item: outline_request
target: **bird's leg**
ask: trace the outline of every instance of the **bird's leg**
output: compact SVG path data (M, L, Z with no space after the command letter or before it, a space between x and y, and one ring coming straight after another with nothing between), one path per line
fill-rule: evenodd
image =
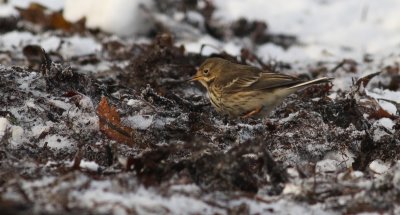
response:
M258 107L255 109L247 113L241 117L241 118L245 119L255 115L259 113L260 113L263 108L263 106L259 106L261 107Z

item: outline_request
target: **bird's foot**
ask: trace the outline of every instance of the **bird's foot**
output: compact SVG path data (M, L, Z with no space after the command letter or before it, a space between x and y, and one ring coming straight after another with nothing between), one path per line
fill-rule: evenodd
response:
M260 113L263 108L263 106L261 106L247 113L240 118L245 119L253 116L259 113Z

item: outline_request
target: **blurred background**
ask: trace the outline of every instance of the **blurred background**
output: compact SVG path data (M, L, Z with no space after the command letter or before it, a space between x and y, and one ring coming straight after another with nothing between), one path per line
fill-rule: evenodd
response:
M0 49L4 52L8 50L21 50L27 44L38 44L49 52L57 52L63 60L85 55L99 54L107 41L118 40L125 44L149 43L158 35L165 33L171 35L175 45L184 47L185 53L195 53L207 56L213 53L223 53L244 58L251 56L250 63L258 60L258 64L277 61L282 70L288 69L288 73L298 74L305 70L315 69L317 63L321 63L331 69L344 60L349 68L360 62L371 63L356 71L343 75L345 79L338 79L335 83L336 88L348 87L351 83L351 79L360 75L382 69L384 64L394 64L399 60L400 36L400 24L399 20L400 2L396 0L363 0L353 1L339 0L335 1L325 0L301 0L286 2L275 0L251 0L247 1L233 0L229 1L215 0L90 0L83 1L73 0L61 0L57 1L47 0L7 0L0 5ZM18 64L17 60L11 60L4 55L0 60L2 64ZM109 66L103 61L94 68L101 71ZM80 67L80 71L93 70L93 68Z
M53 11L63 10L62 15L68 21L73 23L85 18L85 24L87 28L95 29L125 37L144 36L152 30L162 30L157 25L161 25L177 34L180 43L185 44L188 51L198 52L200 44L207 43L222 49L236 56L243 47L252 49L265 59L272 57L288 61L328 58L333 57L341 58L348 57L359 59L366 54L386 54L396 52L400 45L400 24L399 20L400 2L395 0L387 0L383 2L378 0L339 1L321 0L302 0L287 2L276 0L251 0L247 1L233 0L229 1L217 0L112 0L89 0L85 1L71 0L61 0L57 1L47 0L34 1L26 0L11 0L3 2L0 8L0 17L19 16L20 12L14 7L27 8L31 2L37 2ZM276 44L277 41L259 38L258 42L254 44L242 38L255 32L255 28L263 33L278 34L296 37L296 42L290 41L282 45ZM3 46L10 46L7 41L2 40ZM223 28L233 28L233 32L227 30Z

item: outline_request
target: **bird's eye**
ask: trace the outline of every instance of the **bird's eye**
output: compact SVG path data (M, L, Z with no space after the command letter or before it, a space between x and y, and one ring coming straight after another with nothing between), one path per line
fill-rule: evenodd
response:
M204 74L208 74L209 70L207 69L206 68L203 72Z

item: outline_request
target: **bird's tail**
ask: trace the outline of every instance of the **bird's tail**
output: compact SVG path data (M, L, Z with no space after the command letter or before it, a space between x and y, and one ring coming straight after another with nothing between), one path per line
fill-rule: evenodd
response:
M323 77L321 78L319 78L312 80L300 83L289 88L290 89L298 89L306 87L313 84L327 83L332 82L330 81L334 79L333 78Z

